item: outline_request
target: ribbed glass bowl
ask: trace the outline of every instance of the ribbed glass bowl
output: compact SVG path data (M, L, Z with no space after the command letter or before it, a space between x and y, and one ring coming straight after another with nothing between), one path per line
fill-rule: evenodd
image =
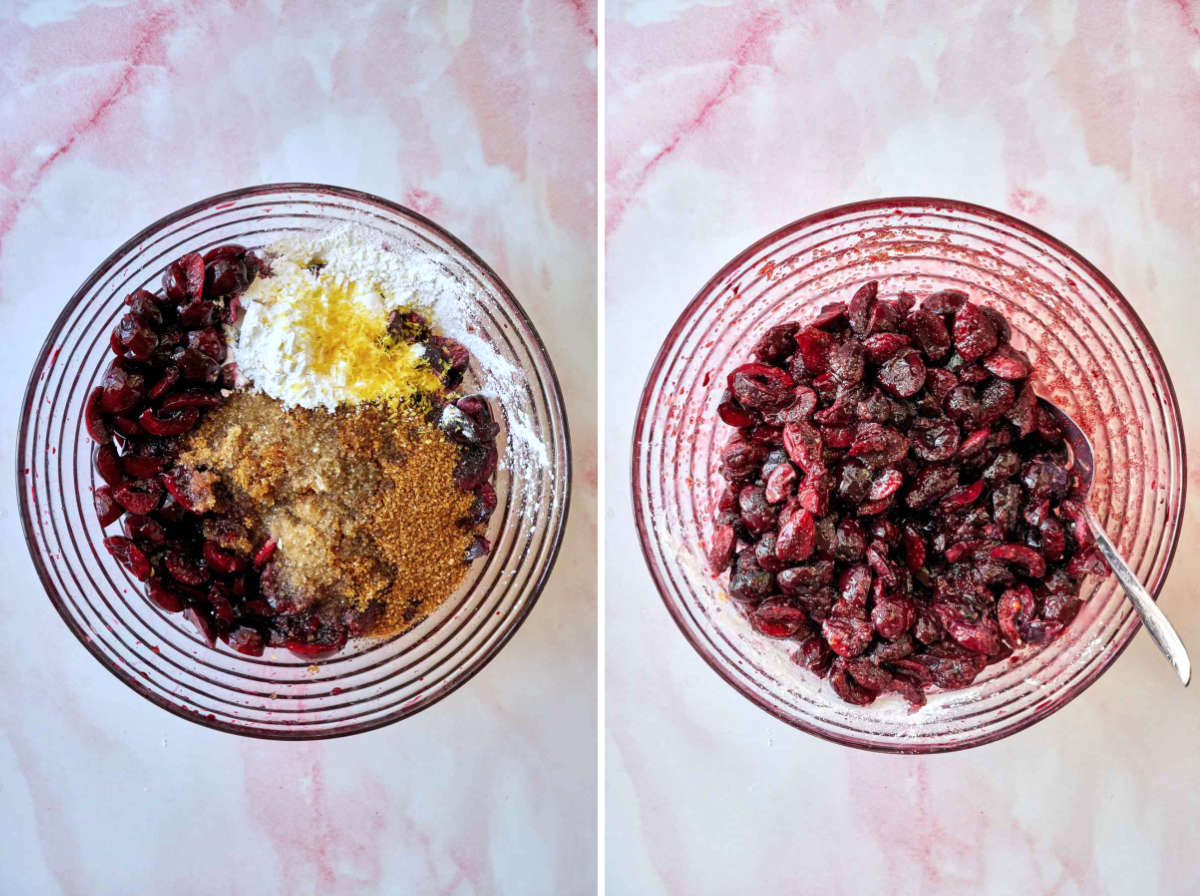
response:
M526 618L545 584L560 544L567 515L570 478L568 434L560 391L546 350L522 308L496 274L463 243L421 215L377 197L343 188L306 184L278 184L241 189L192 204L147 227L108 257L71 298L50 333L31 373L20 423L17 470L20 509L30 552L51 601L76 636L107 669L144 697L185 718L225 731L279 739L315 739L366 731L416 713L461 686L496 654ZM157 289L164 267L182 254L233 242L257 249L286 235L325 229L348 221L376 232L389 245L408 245L428 253L465 286L481 334L500 357L516 369L519 389L499 404L502 446L514 425L543 444L546 456L501 467L495 482L499 505L488 526L493 552L472 564L463 585L431 616L406 633L386 639L352 641L342 652L313 666L280 649L268 649L261 658L245 657L220 643L209 649L181 616L164 613L144 598L144 588L107 554L91 499L98 481L91 462L92 444L83 426L84 401L110 361L109 332L124 310L123 297L137 288ZM478 383L477 358L463 388Z
M851 706L838 698L827 683L791 661L790 644L753 633L705 561L717 497L725 485L718 472L720 449L733 433L715 413L727 371L746 360L764 330L786 320L807 320L827 301L846 300L864 281L879 280L881 296L907 290L919 296L952 287L1003 311L1013 325L1013 342L1035 361L1037 392L1065 409L1087 432L1095 448L1096 473L1091 502L1120 551L1155 596L1166 578L1180 529L1186 482L1183 436L1175 393L1155 344L1132 308L1105 276L1069 247L1021 221L990 209L942 199L886 199L843 206L802 219L760 240L722 268L699 292L667 336L645 386L635 430L633 481L636 521L647 562L666 606L687 638L707 662L742 694L785 722L833 741L866 749L915 753L954 750L993 741L1046 717L1085 689L1113 662L1135 634L1140 622L1113 578L1085 580L1083 609L1068 630L1048 648L989 667L969 689L931 695L928 705L912 714L897 696L884 696L868 707Z

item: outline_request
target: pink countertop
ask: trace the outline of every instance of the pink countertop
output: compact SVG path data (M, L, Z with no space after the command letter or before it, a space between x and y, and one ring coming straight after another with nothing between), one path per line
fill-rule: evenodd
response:
M431 710L386 729L338 741L307 744L265 743L219 734L173 717L138 697L101 668L73 638L45 598L25 549L11 485L0 505L4 672L0 685L0 893L77 896L156 893L285 896L349 894L582 894L594 892L595 860L595 271L595 21L588 4L542 0L464 4L337 4L298 2L95 4L63 1L6 7L0 16L0 330L3 334L0 453L10 483L21 393L37 349L67 297L111 250L153 219L196 199L246 184L287 180L328 182L370 191L412 206L462 237L499 272L529 312L557 365L570 413L577 477L567 541L549 587L521 631L480 676Z
M1200 316L1195 295L1200 278L1200 7L1182 2L900 4L896 3L692 3L613 0L607 6L607 599L608 689L607 865L609 894L819 893L824 894L1188 894L1200 892L1200 693L1183 690L1144 632L1099 682L1058 714L1013 738L965 753L923 758L869 755L826 743L775 721L724 684L686 644L660 602L639 555L630 507L629 458L634 409L653 355L681 308L720 265L760 236L805 214L848 201L894 194L955 197L1009 211L1053 233L1087 255L1124 290L1153 334L1172 373L1187 427L1193 498L1162 604L1198 657L1200 623L1197 489L1200 485Z

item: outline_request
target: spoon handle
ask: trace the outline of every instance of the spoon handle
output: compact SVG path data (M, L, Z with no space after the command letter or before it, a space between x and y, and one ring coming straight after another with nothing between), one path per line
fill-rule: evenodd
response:
M1183 642L1166 617L1118 553L1091 508L1086 508L1087 518L1099 548L1140 617L1151 637L1165 656L1169 659L1182 683L1186 686L1189 682L1191 671L1190 660Z

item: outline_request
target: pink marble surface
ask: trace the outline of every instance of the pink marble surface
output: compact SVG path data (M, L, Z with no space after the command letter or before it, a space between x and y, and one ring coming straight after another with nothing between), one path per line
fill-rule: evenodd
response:
M828 744L774 721L719 680L681 638L653 590L632 533L628 458L634 411L651 358L683 305L718 267L756 238L804 214L854 199L891 195L951 196L1011 211L1063 238L1097 263L1135 303L1172 370L1187 428L1193 495L1200 484L1200 379L1197 229L1200 192L1200 6L1178 1L1001 3L907 4L891 2L765 3L613 0L607 6L607 594L607 867L609 894L823 893L1186 894L1200 892L1200 694L1182 689L1144 633L1097 684L1064 710L1016 737L966 753L920 758L869 755ZM1200 652L1199 514L1193 499L1163 603L1195 655Z
M0 503L5 675L0 680L0 893L81 896L167 892L179 894L583 894L595 891L594 550L596 507L594 324L596 27L588 2L319 3L317 2L5 4L0 19L0 328L5 335L0 451L10 483L19 400L37 348L65 300L106 254L148 222L198 197L256 182L308 180L356 187L407 203L449 227L495 267L527 308L557 365L569 407L577 476L569 536L551 584L522 630L479 677L427 712L381 731L324 744L271 744L217 734L168 715L121 686L78 645L47 602L24 548L11 489Z

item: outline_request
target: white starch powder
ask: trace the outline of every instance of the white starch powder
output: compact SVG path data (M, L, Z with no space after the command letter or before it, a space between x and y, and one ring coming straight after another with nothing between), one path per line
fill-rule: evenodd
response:
M472 354L480 393L499 402L504 407L509 443L505 465L532 477L549 463L546 447L536 435L521 407L526 390L524 374L498 353L479 331L471 288L456 278L433 256L408 247L386 248L376 233L360 227L344 225L328 231L286 238L265 248L273 275L256 279L240 298L245 312L240 323L231 328L228 341L241 377L249 386L292 406L334 409L352 394L341 370L317 373L302 335L300 295L312 289L314 275L309 265L318 260L321 282L333 285L365 313L378 317L382 330L392 309L419 309L447 336L462 343Z

